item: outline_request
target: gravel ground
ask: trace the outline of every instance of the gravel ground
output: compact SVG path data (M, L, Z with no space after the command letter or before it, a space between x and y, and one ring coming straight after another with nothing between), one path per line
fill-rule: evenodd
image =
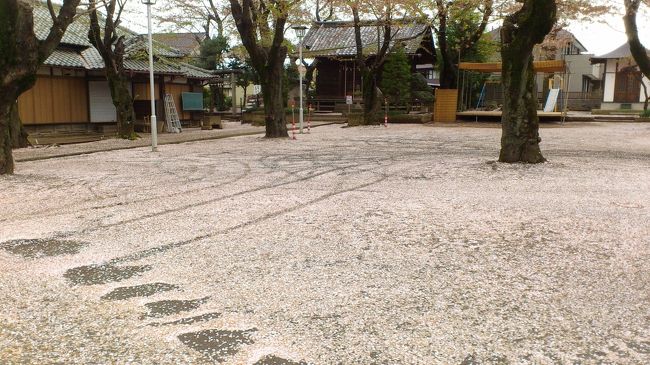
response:
M550 162L534 166L497 164L500 130L489 125L437 126L396 125L358 128L320 127L296 140L271 140L250 136L163 146L156 155L145 148L18 163L16 175L0 178L0 364L177 364L194 363L259 364L650 364L650 124L599 123L544 127L541 131L544 153Z

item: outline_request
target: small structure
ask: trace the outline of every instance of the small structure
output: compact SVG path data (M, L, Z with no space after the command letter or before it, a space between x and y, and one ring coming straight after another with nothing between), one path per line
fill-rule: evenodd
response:
M602 97L602 102L600 108L604 110L642 110L644 101L650 96L646 92L650 93L650 81L639 71L638 67L631 54L628 42L614 50L604 55L591 58L592 64L604 64L603 74L604 90Z
M18 98L18 108L21 119L29 133L74 132L109 132L116 127L116 113L104 71L104 63L98 52L88 41L89 18L87 14L82 14L67 29L59 45L38 71L36 85ZM156 112L160 122L165 120L163 101L165 94L172 94L181 122L198 124L201 119L202 107L197 108L194 101L190 109L183 108L190 99L202 101L203 83L214 76L210 72L183 62L184 52L154 42L154 60ZM136 117L136 125L149 127L145 120L150 114L149 73L147 43L144 37L121 27L119 32L125 36L125 54L124 66L128 72ZM52 24L51 16L45 4L37 2L33 9L35 34L43 40Z
M460 73L460 78L459 82L461 86L458 99L459 100L457 118L500 118L502 114L500 106L491 110L483 108L478 104L486 102L486 87L483 88L477 102L471 93L471 89L468 85L468 74L473 73L491 74L500 76L502 69L502 65L500 62L484 63L477 63L461 62L459 67ZM546 61L533 61L534 70L537 74L556 75L560 76L561 78L566 76L567 66L563 60L550 60ZM550 111L539 111L537 116L541 119L563 119L567 110L562 108L562 112ZM493 82L498 85L498 89L502 91L500 82ZM566 82L563 90L566 99ZM503 95L499 95L500 101Z
M567 108L571 110L580 110L587 111L598 107L602 94L600 65L592 65L590 60L594 55L588 53L587 49L574 34L564 29L555 29L546 36L544 42L534 47L533 56L536 61L565 61L566 69L561 79L557 77L553 79L550 74L539 73L536 78L538 94L541 100L545 100L551 88L560 87L564 90L565 97L559 104L561 109ZM489 35L494 42L500 42L500 27L491 31ZM500 61L500 53L496 52L489 58L494 61Z
M309 102L319 110L332 110L338 108L346 108L346 96L351 95L356 102L360 102L362 80L356 66L356 47L353 22L347 21L314 22L304 38L304 58L308 59L313 58L316 64L315 89L315 95ZM392 31L394 35L391 43L391 48L397 45L402 45L411 62L412 72L420 72L430 77L434 77L433 66L436 60L432 31L429 25L421 24L414 21L406 21L392 27ZM383 23L375 21L364 21L361 26L363 53L371 60L375 57L378 49L383 39ZM435 80L429 79L430 84L435 84Z
M214 77L207 81L208 84L212 86L216 86L216 89L223 91L225 97L227 93L230 93L231 103L231 112L229 117L238 119L237 101L238 99L237 88L237 78L239 74L243 73L243 70L239 69L223 69L219 70L213 71Z

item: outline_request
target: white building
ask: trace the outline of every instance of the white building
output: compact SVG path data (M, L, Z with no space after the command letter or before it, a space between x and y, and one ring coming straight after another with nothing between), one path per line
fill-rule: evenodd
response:
M650 82L639 70L631 54L628 43L626 43L609 53L591 59L591 64L603 64L603 84L604 89L601 109L608 110L630 109L635 110L642 110L644 102L648 96L646 92L650 93Z

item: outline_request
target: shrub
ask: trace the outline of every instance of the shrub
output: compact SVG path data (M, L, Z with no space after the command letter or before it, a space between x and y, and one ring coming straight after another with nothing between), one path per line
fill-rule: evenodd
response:
M403 47L398 47L395 51L389 54L383 67L381 83L381 90L388 99L390 104L399 105L404 105L410 100L410 87L411 76L409 60L405 53Z
M413 99L420 102L427 104L433 102L434 98L434 94L425 77L420 73L414 73L411 78L411 87Z

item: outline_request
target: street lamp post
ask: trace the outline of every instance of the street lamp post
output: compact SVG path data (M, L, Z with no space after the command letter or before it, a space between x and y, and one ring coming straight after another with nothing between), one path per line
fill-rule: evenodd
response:
M302 134L303 132L303 81L303 77L305 70L303 63L302 50L302 43L307 27L303 26L295 26L291 28L295 29L296 35L299 39L299 64L298 68L299 72L299 125L299 133Z
M151 6L156 4L156 0L141 0L142 3L147 5L148 31L148 42L149 64L150 88L150 92L151 114L150 118L151 126L151 138L152 152L157 152L157 120L155 108L154 82L153 59L152 32L151 10Z

